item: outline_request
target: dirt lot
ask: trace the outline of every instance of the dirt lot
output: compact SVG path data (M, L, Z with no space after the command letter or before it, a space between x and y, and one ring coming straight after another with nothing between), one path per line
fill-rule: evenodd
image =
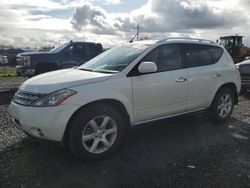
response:
M77 188L100 187L199 187L250 187L250 96L241 96L239 104L235 109L232 118L228 123L221 125L213 125L204 115L194 116L188 116L175 119L161 121L132 128L129 136L124 145L117 154L103 161L92 163L82 162L75 159L67 149L60 148L49 145L37 143L27 137L20 131L14 128L7 111L7 106L15 89L24 79L11 79L3 80L1 77L0 82L1 91L0 89L0 187L8 188L11 187L48 187L53 188L57 187L64 188L73 187Z

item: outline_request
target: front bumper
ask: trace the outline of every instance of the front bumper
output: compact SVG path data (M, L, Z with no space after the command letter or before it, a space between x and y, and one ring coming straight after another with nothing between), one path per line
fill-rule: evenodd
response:
M19 76L34 76L35 74L35 69L33 68L24 67L19 65L17 66L16 67L16 74Z
M243 86L241 87L248 91L250 92L250 80L242 80L241 86Z
M1 59L0 60L0 64L4 65L8 64L8 59L6 58L7 59L3 58Z
M46 140L61 142L63 139L64 132L66 128L67 124L69 120L73 114L80 106L67 104L63 105L60 105L56 107L32 107L24 106L17 104L12 101L10 105L8 110L10 114L13 118L14 123L17 127L33 137Z

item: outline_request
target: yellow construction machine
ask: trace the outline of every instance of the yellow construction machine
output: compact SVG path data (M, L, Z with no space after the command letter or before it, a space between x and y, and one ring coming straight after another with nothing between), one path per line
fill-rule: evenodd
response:
M240 36L237 35L233 36L228 36L220 37L220 44L223 45L232 57L233 58L235 63L237 63L250 58L250 48L243 45L243 36Z

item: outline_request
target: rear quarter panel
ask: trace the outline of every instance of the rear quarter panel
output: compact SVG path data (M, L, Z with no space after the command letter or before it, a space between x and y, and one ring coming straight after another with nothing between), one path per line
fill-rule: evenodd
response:
M241 87L241 77L239 72L235 67L235 65L231 57L226 50L224 53L220 61L221 68L222 72L222 76L223 84L228 83L234 83L236 85L237 91L239 94Z
M225 49L224 52L221 58L218 63L220 64L221 70L221 83L217 85L215 89L212 91L210 100L210 104L212 103L213 99L217 92L223 84L231 83L235 84L237 91L237 93L239 93L241 88L241 79L239 71L235 68L235 65L231 57Z

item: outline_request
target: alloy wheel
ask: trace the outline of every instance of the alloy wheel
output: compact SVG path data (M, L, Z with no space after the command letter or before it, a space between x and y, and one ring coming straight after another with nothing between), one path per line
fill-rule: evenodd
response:
M82 136L82 144L85 149L89 152L91 153L98 154L105 152L107 150L112 146L116 139L117 135L117 125L113 118L112 118L108 116L99 116L90 120L86 125L83 131Z
M217 111L219 116L222 118L223 118L227 117L231 112L232 108L233 103L232 105L232 100L231 95L227 94L224 94L224 96L223 94L219 100Z

